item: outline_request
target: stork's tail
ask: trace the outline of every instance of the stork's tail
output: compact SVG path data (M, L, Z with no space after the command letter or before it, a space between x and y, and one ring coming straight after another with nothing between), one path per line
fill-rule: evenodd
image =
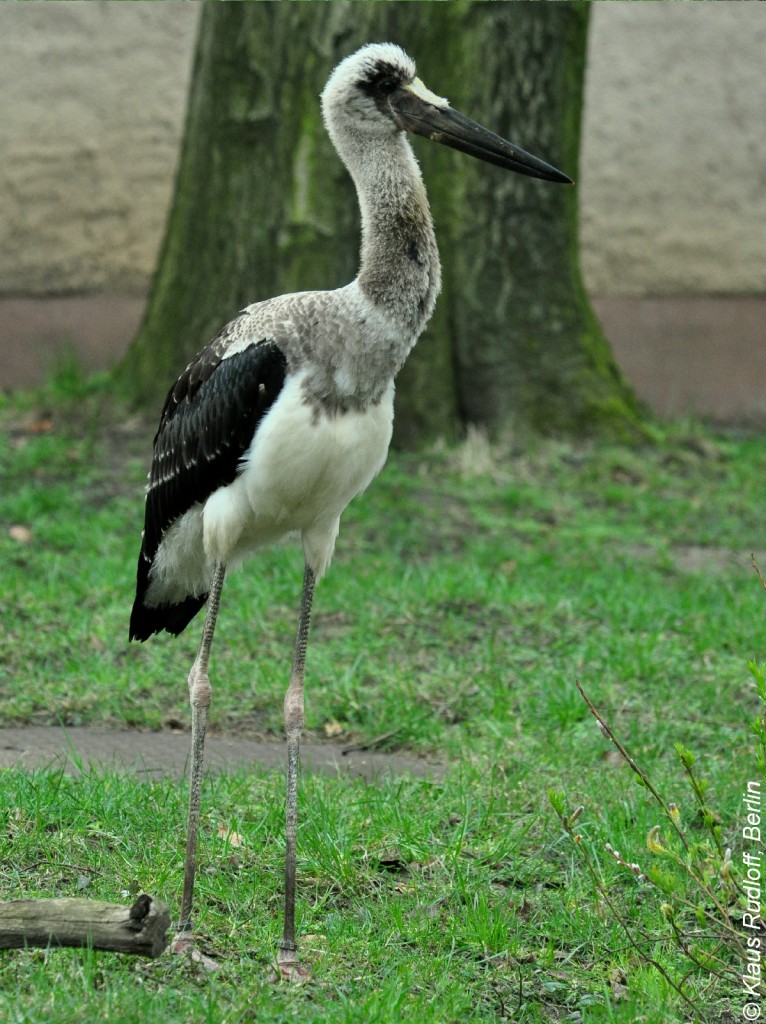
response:
M208 597L208 593L185 597L178 601L149 606L145 603L149 586L149 572L151 564L145 557L142 550L138 560L136 595L130 618L129 640L144 641L154 634L164 630L176 636L181 633L204 605Z
M141 599L137 598L133 606L130 621L129 639L144 641L154 634L164 630L174 635L180 634L201 609L209 596L205 594L198 597L190 597L179 603L148 607L143 604Z

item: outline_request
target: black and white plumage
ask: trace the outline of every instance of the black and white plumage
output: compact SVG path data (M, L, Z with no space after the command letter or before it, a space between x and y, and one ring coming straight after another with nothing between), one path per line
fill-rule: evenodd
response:
M340 289L286 295L247 307L192 361L168 394L155 439L130 636L141 641L162 630L179 634L208 600L202 644L188 680L193 714L189 824L180 931L190 934L203 743L210 697L207 665L225 570L261 547L295 534L301 540L305 558L304 588L292 674L285 702L288 763L285 929L280 948L280 968L289 977L298 969L294 931L295 834L298 750L303 721L303 670L314 584L330 565L342 511L384 466L392 431L394 379L433 311L441 280L439 257L424 185L404 130L425 136L502 167L552 181L569 182L566 176L456 112L418 80L414 63L397 45L371 44L344 60L333 72L321 97L326 128L357 189L362 221L361 263L357 278Z
M207 601L210 577L204 577L191 586L181 586L176 579L174 590L166 582L164 591L171 599L150 604L152 587L151 573L164 537L175 524L178 532L185 514L204 503L217 489L231 485L238 475L241 459L249 447L260 421L278 397L285 380L286 360L278 346L263 340L224 360L223 342L213 342L190 364L168 394L154 442L154 453L146 499L145 526L137 572L137 594L130 625L130 638L144 640L163 629L178 635ZM165 541L170 548L172 534ZM156 582L153 588L162 592Z

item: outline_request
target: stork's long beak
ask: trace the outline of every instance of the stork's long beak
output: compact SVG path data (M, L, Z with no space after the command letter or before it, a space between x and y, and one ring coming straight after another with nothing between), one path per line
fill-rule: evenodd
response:
M573 184L572 179L544 161L490 131L452 108L446 100L433 94L418 78L398 89L388 98L403 127L407 130L501 167L525 175L559 183Z

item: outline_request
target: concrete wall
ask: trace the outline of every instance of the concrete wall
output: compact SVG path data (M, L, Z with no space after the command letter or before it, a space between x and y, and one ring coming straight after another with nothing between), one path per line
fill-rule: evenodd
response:
M199 10L195 3L67 2L0 5L0 294L37 295L100 291L144 293L155 262L172 190Z
M595 3L591 27L580 187L583 267L589 289L599 295L637 295L766 293L766 4L724 2L708 3L657 2L653 3Z
M709 374L719 378L723 323L738 354L763 348L766 309L766 4L594 3L591 32L580 182L583 271L622 364L641 393L661 411L706 411L718 416L746 408L746 418L765 418L763 367L741 370L753 393L711 407L707 400L666 401L654 386L658 361L651 352L690 343L666 297L683 296L685 316L696 324L697 354L714 351ZM39 376L64 337L74 340L95 364L113 360L134 331L157 255L173 183L199 11L199 3L65 2L0 5L0 383L27 383ZM746 316L732 319L716 301L750 295ZM438 89L438 67L427 71ZM681 348L669 362L684 364Z

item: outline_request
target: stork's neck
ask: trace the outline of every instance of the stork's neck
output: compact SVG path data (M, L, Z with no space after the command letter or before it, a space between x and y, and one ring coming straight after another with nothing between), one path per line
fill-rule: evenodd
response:
M432 312L440 286L441 276L439 258L428 201L419 168L412 151L402 133L383 140L376 140L374 145L358 146L342 154L356 186L361 210L362 224L361 264L357 280L363 293L413 336L411 344L422 331Z

